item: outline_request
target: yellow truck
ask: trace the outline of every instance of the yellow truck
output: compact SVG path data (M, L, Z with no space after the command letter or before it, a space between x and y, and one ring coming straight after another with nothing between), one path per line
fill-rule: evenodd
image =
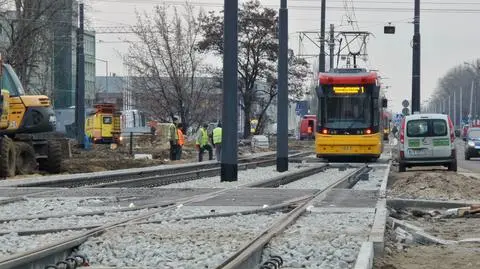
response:
M108 144L113 143L120 144L122 139L121 138L121 113L117 111L114 104L96 104L94 107L95 111L89 114L86 119L86 128L85 126L86 133L91 142L97 144Z

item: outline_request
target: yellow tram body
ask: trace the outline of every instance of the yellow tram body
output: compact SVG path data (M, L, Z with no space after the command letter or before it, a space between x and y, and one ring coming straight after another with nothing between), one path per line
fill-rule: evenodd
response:
M382 96L375 72L368 72L362 69L356 69L340 70L336 69L332 72L321 73L319 77L320 82L317 91L319 102L318 117L315 138L315 150L318 158L343 158L358 157L376 160L382 154L384 147L384 129L387 125L384 121L383 110L387 105L386 99Z

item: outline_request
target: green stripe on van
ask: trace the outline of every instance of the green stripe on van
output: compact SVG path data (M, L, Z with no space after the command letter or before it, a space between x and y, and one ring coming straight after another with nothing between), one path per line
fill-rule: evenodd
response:
M448 139L434 139L433 142L433 146L449 146L450 144L450 140Z
M418 139L409 139L408 144L409 147L420 147L420 140Z

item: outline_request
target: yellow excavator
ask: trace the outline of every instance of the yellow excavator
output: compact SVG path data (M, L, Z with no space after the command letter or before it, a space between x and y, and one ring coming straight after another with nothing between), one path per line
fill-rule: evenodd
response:
M0 55L0 79L1 83L0 110L0 179L17 175L30 174L34 172L37 167L42 170L52 173L59 173L61 170L62 152L61 145L53 136L55 130L56 120L55 114L48 97L43 95L26 95L19 79L12 67L8 64L4 63Z

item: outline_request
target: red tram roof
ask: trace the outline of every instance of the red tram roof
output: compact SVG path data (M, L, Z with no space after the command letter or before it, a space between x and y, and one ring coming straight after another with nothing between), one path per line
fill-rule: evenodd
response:
M370 84L377 84L378 75L374 72L367 72L363 73L319 73L319 80L320 84L329 85L347 85Z

